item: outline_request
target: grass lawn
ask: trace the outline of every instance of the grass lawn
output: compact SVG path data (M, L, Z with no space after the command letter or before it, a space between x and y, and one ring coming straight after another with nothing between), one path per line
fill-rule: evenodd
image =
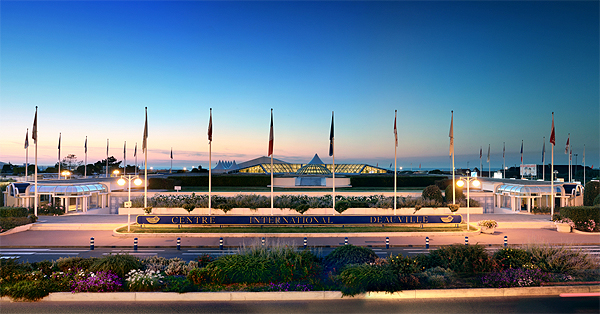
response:
M455 225L429 226L421 227L420 225L398 226L336 226L267 226L261 227L257 226L247 227L242 226L238 227L232 227L228 226L220 227L210 227L182 226L180 229L173 225L166 226L146 225L142 228L139 224L135 224L131 226L131 233L338 233L342 232L346 233L359 232L451 232L466 231L466 225L460 225L457 229ZM127 233L127 227L123 227L116 230L121 233ZM478 230L471 226L471 231Z

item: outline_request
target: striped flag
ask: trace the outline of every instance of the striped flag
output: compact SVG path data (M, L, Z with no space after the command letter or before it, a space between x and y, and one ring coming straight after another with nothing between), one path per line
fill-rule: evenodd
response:
M212 108L210 108L210 114L208 130L208 138L209 142L212 142L213 129L212 124Z
M555 144L555 135L554 118L554 112L552 112L552 124L551 133L549 141L554 147Z
M521 164L523 161L523 141L522 139L521 152L520 150L521 156Z
M268 155L266 156L271 156L273 155L274 141L273 119L273 109L271 109L271 116L270 129L269 138Z
M27 128L26 134L24 146L25 149L27 149L29 145L28 138L28 130Z
M334 152L334 114L332 111L332 117L330 133L330 143L329 152L329 156L333 156Z
M143 142L142 146L143 152L145 152L147 151L147 147L148 129L147 111L147 107L145 107L145 122L143 136Z
M397 110L395 110L394 128L395 143L395 147L398 147L398 142L397 125L396 123L397 119Z
M453 111L450 112L452 112L450 129L449 133L450 143L449 151L449 155L453 155L454 151L454 143L453 126Z

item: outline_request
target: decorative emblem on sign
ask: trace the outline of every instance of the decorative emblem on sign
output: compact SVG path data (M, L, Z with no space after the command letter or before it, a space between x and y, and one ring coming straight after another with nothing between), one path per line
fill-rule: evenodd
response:
M443 222L448 223L452 222L453 220L453 216L451 215L449 216L440 218Z
M146 221L153 224L159 222L160 218L156 216L154 217L145 219L148 220Z

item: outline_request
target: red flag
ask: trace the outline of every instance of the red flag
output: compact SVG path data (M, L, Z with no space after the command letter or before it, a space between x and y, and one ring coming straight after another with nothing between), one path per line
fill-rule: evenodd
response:
M273 120L273 109L271 109L271 116L270 129L269 140L268 155L266 156L272 156L273 154L274 139Z
M397 118L397 110L395 110L394 128L395 142L395 147L398 147L398 141L397 126L396 122Z
M212 108L210 108L210 114L208 130L208 138L209 142L212 142L212 135L213 131L212 124Z
M552 126L550 138L549 142L553 145L555 145L555 135L554 118L554 114L552 111Z

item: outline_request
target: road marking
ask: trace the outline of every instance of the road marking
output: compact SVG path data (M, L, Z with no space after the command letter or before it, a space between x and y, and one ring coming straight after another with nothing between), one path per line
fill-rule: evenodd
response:
M42 249L44 248L36 249L30 249L25 248L21 249L0 249L0 252L7 251L48 251L51 249Z
M129 253L129 255L135 255L144 256L148 255L155 256L159 254L155 252L153 253L154 252L149 252L139 253L131 252L133 253ZM101 255L108 255L112 253L110 253L104 253Z
M2 253L0 254L9 255L32 255L37 253L33 252L5 252L7 253Z
M213 253L210 255L232 255L237 253L234 252L223 252L219 253ZM181 255L198 255L198 253L181 253Z
M561 297L591 297L600 296L600 292L591 292L589 293L562 293L558 295Z
M111 251L116 252L134 252L132 253L139 252L163 252L166 250L158 250L146 249L132 250L134 249L120 250L114 249Z
M79 255L79 253L73 253L67 252L69 253L59 252L41 252L39 253L32 253L35 255Z

